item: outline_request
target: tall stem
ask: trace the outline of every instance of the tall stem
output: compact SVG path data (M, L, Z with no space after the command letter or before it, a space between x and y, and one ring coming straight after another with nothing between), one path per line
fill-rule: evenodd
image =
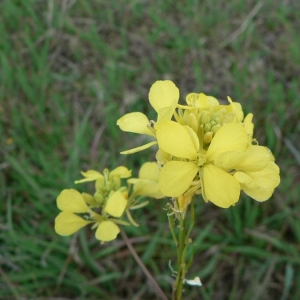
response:
M177 254L177 274L174 286L173 297L174 300L180 300L182 299L183 285L183 281L185 277L185 258L183 254L185 246L185 233L186 235L185 228L185 219L180 219L179 235L178 239Z
M182 300L183 286L186 274L191 264L191 257L187 263L187 253L188 247L191 243L190 235L194 224L194 205L193 199L187 209L191 211L188 219L188 213L180 213L176 214L176 217L179 222L179 229L177 233L178 237L176 236L173 224L174 224L174 215L169 216L169 221L170 227L175 244L177 248L177 272L176 279L173 288L172 300ZM188 225L187 223L187 219L189 220Z

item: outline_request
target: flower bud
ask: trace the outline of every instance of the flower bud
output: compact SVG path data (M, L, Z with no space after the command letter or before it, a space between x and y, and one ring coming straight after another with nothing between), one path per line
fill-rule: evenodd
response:
M213 125L212 130L213 134L217 134L215 133L222 127L220 126L222 125L218 124L214 126Z
M212 124L208 123L204 125L204 132L209 132L210 131L212 126L210 125Z
M187 125L190 126L196 133L198 130L198 123L197 118L195 114L196 113L190 113L188 117L188 120Z
M104 199L103 195L99 192L97 191L94 195L94 197L97 203L99 204L103 204L104 203Z
M203 139L206 144L210 143L213 137L213 132L207 132L204 134L204 138Z
M204 124L209 123L211 119L210 116L209 112L208 111L204 111L204 113L203 111L200 117L200 123L204 125Z

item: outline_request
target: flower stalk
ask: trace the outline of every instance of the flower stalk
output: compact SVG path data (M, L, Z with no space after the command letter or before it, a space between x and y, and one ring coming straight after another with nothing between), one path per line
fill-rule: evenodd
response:
M187 258L188 249L192 242L190 235L194 226L194 203L193 199L186 209L190 211L190 217L186 219L187 211L181 212L176 210L177 204L176 206L177 199L173 199L175 204L172 208L169 203L168 210L168 214L169 224L171 232L175 245L177 249L177 271L173 273L176 277L173 288L172 299L175 300L181 300L183 292L183 285L185 281L185 276L189 269L192 263L193 257L193 250L191 256ZM175 229L176 220L179 224L178 230ZM189 220L189 223L186 221Z

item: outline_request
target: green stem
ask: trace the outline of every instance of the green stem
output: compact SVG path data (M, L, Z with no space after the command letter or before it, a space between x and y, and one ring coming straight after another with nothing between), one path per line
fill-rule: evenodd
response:
M187 219L188 214L177 214L177 218L179 222L179 227L178 238L172 238L177 241L176 245L177 249L177 273L176 278L173 289L172 300L182 300L183 286L186 274L192 262L192 256L187 260L187 252L188 248L191 243L190 235L194 224L194 205L193 199L187 209L190 209L190 214L189 225L187 226ZM170 222L170 216L169 218L169 224ZM171 229L172 235L173 235L172 229ZM170 229L171 225L170 223ZM173 230L174 232L174 227ZM176 237L175 233L174 234Z
M126 210L126 214L128 219L129 219L130 223L136 227L139 227L139 224L134 221L134 219L133 219L131 214L129 210Z
M177 248L178 242L177 237L175 233L175 220L174 215L170 206L167 207L168 211L168 215L167 213L169 224L170 230L175 244Z
M190 205L190 217L191 215L190 223L187 235L186 236L186 243L188 239L189 239L190 235L195 223L194 202L192 198Z

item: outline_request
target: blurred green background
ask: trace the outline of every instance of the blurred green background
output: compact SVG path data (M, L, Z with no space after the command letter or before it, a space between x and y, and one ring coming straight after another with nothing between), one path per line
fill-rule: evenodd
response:
M118 152L142 144L141 136L122 133L116 125L116 120L126 112L141 111L150 117L155 117L148 102L148 89L157 79L171 79L180 88L182 104L188 92L203 92L224 101L228 95L243 105L245 113L254 112L255 136L260 144L268 146L272 150L281 169L281 183L270 200L264 203L258 203L244 195L236 206L226 210L207 204L199 197L196 202L196 224L193 233L197 253L188 277L200 276L204 287L186 287L185 299L300 299L300 204L299 200L300 130L300 35L300 1L268 0L264 1L240 0L185 1L109 0L44 0L1 0L0 5L0 236L0 299L159 299L155 291L131 256L121 236L115 241L100 246L91 230L86 228L70 238L59 237L53 230L54 219L57 214L56 197L63 188L75 188L74 181L81 177L79 170L112 168L122 163L133 169L135 176L141 163L155 158L154 148L131 156L121 156ZM176 255L168 228L165 207L167 200L157 200L133 215L142 225L138 228L126 228L127 235L145 264L166 294L170 298L172 278L168 265L170 258L174 263Z

